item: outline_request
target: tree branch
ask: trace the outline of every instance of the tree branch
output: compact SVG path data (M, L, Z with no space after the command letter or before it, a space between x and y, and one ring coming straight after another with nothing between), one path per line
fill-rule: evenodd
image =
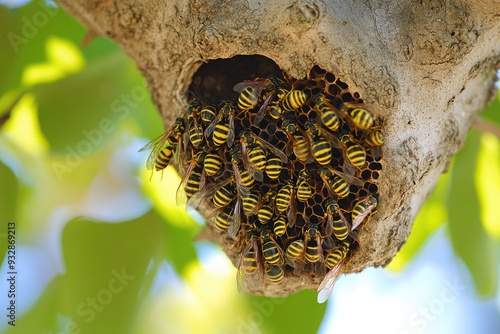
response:
M490 102L494 94L493 84L500 61L500 8L491 1L401 1L385 2L364 0L355 2L306 0L292 1L233 1L229 2L194 0L145 1L89 0L59 0L60 4L91 30L115 41L135 60L139 69L147 79L155 103L169 127L186 105L186 92L200 66L211 60L242 55L262 55L271 59L289 76L303 78L315 64L334 74L360 94L364 101L381 106L384 111L381 116L386 143L383 147L383 170L379 179L380 206L377 214L360 234L360 248L349 265L348 271L359 271L368 266L382 266L387 264L406 241L416 214L427 197L432 191L441 173L446 171L451 157L461 146L479 111ZM318 280L302 277L289 279L286 284L265 286L264 294L285 295L304 288L317 286ZM235 255L230 242L219 235L209 223L203 235L212 240L217 240L234 261ZM232 68L226 68L225 73L231 73Z

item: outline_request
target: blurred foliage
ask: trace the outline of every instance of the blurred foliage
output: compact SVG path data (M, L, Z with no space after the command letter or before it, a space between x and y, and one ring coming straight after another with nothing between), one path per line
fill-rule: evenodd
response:
M18 324L26 333L124 333L227 332L259 330L265 333L318 331L326 305L317 305L314 291L304 291L283 299L237 295L235 278L236 271L219 250L209 250L201 243L193 241L200 227L191 215L175 204L175 193L179 178L171 168L150 177L144 166L147 155L136 153L140 146L163 131L162 121L152 104L143 79L133 64L113 42L98 37L82 49L81 42L86 32L78 22L56 7L36 1L18 8L0 7L0 30L8 37L0 40L0 116L5 122L0 133L0 218L3 224L14 219L22 233L18 240L18 247L32 247L38 256L24 260L34 267L43 262L47 272L28 281L36 300L19 315ZM418 215L410 238L389 267L400 271L414 256L432 233L446 222L455 252L467 265L482 296L492 295L497 289L499 226L500 219L495 205L500 195L500 146L498 138L475 130ZM484 117L492 124L500 125L500 103L498 99L484 113ZM0 233L1 259L5 256L5 229ZM305 321L288 321L298 310Z

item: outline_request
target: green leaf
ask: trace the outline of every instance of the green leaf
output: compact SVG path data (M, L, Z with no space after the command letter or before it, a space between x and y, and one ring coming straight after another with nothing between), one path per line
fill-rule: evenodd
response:
M481 212L481 220L486 231L499 242L500 240L500 212L498 209L498 200L500 197L500 142L499 138L490 133L486 132L481 134L481 146L478 155L477 167L475 177L476 187L478 194Z
M66 269L61 290L60 313L74 321L83 333L128 333L142 304L148 295L149 287L144 286L144 282L151 282L150 277L156 273L150 267L152 261L156 263L163 260L163 255L165 228L154 212L150 212L144 216L126 223L110 224L97 222L87 218L79 218L69 222L63 233L62 241L64 258Z
M18 207L19 186L16 177L12 171L0 160L0 229L0 263L2 263L7 250L7 224L11 221L16 221L17 216L16 215Z
M418 252L429 237L441 226L447 221L447 213L445 203L448 191L450 174L443 174L440 178L433 192L421 208L413 224L412 231L407 241L388 266L388 268L397 271L401 271Z
M0 39L0 56L0 73L2 73L2 78L0 81L0 97L7 89L7 83L6 78L10 72L12 76L14 72L12 69L17 60L18 53L13 49L11 40L13 37L14 32L20 31L22 23L18 16L11 10L6 7L0 5L0 30L4 38Z
M15 57L15 62L11 63L3 74L4 82L0 86L0 92L4 92L8 90L14 89L22 86L22 77L25 67L29 64L43 63L47 61L47 56L45 53L46 40L52 36L64 36L70 40L77 41L83 37L85 33L84 28L60 8L48 5L43 1L32 1L24 6L14 9L9 9L7 14L11 23L5 35L9 46L2 50L8 59Z
M89 144L94 148L105 143L123 122L137 124L137 120L141 119L142 130L149 134L148 129L155 128L149 120L152 114L145 114L153 109L148 92L130 60L118 51L95 60L90 63L82 72L68 76L58 81L40 86L34 89L39 108L40 123L43 132L49 141L53 151L67 153L72 150L78 150L80 145ZM155 123L158 132L162 131L161 120Z
M497 292L499 255L497 246L494 240L485 230L481 222L479 202L476 191L475 176L478 152L480 144L480 135L475 131L471 131L463 149L456 155L451 175L451 184L449 197L447 202L449 218L449 231L452 244L455 251L463 260L469 269L474 280L477 292L483 296L492 296Z
M23 333L40 333L51 332L59 333L56 320L55 314L57 314L59 301L61 300L61 288L63 280L63 275L56 275L45 289L41 296L37 300L35 305L25 314L17 320L15 327L8 326L8 330L4 334L15 334L19 333L21 328ZM69 331L65 331L65 333L72 333Z
M317 332L321 324L326 308L326 304L318 304L316 301L316 292L309 290L304 290L284 298L276 298L257 296L248 296L248 305L253 309L246 318L241 319L240 326L243 327L243 332L247 332L247 328L251 331L252 321L260 329L262 333L313 333ZM299 320L293 318L293 314L300 314L304 317Z
M484 109L481 115L481 117L486 119L490 121L500 127L500 87L497 91L497 95L493 101L488 107Z

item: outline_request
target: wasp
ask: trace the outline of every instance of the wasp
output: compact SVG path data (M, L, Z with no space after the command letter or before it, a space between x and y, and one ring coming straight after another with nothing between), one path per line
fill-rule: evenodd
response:
M185 197L189 200L198 192L204 187L206 179L206 174L203 168L203 163L207 154L205 151L201 151L192 157L192 158L177 189L176 195L177 205L185 204Z
M285 148L285 152L287 155L291 155L292 149L297 159L305 163L309 163L313 160L309 158L310 154L310 150L308 142L305 135L295 122L289 119L282 122L282 128L288 138L288 141Z
M284 111L282 107L281 100L283 100L288 92L284 87L280 87L270 92L265 97L264 101L261 107L256 114L252 124L257 125L265 118L266 110L273 119L279 119L282 115Z
M271 264L266 262L265 265L265 272L267 277L272 283L276 284L280 284L282 281L284 277L284 270L282 265L276 264Z
M350 226L341 209L335 199L329 199L325 201L325 210L327 217L327 223L325 231L326 235L331 235L332 232L338 240L345 240L349 234L350 230Z
M226 207L221 210L217 211L216 215L215 216L214 225L217 230L221 232L227 230L231 224L232 220L233 220L232 215L232 210L234 210L230 207Z
M273 227L273 231L276 236L280 237L285 234L287 226L286 217L282 215L281 215L277 217L277 218L274 222Z
M341 134L339 139L341 143L345 150L345 154L348 158L343 160L345 160L345 162L349 161L352 166L345 165L344 170L350 174L354 174L353 166L357 168L361 168L365 165L366 161L366 152L361 145L357 144L349 133Z
M259 209L259 203L261 203L261 198L259 193L250 192L245 196L242 198L242 202L243 210L245 214L247 217L253 215L257 213Z
M268 223L270 221L274 214L274 208L273 201L275 200L276 194L274 191L270 190L262 199L260 203L256 205L259 207L257 215L258 218L261 223L264 224Z
M268 156L266 164L265 171L268 177L273 180L278 178L281 173L283 166L283 160L278 156L273 153L272 153Z
M311 148L311 152L315 160L321 165L329 165L331 161L332 157L332 150L330 142L335 142L335 137L327 132L321 130L315 120L310 120L306 122L305 127L310 143Z
M299 201L304 202L308 200L312 195L313 191L313 187L309 183L312 177L310 170L304 169L299 173L299 176L296 183L296 196Z
M217 114L216 108L212 106L204 106L199 113L202 121L205 125L212 123Z
M304 242L305 246L305 259L311 263L315 263L323 259L323 255L321 243L321 236L317 226L313 225L314 224L309 224L306 229L304 233L305 238Z
M314 100L314 106L318 113L319 113L321 122L323 126L330 130L335 132L339 129L340 125L340 118L337 109L333 105L331 101L323 94L319 94Z
M277 264L282 265L284 261L283 258L283 252L273 237L270 231L266 227L260 231L260 239L262 247L262 253L264 258L267 263L276 265Z
M377 129L373 130L370 130L370 131L366 133L365 142L366 144L372 148L371 150L375 159L379 160L382 155L380 146L384 144L384 137L381 131Z
M218 231L222 231L227 230L228 234L233 238L236 238L241 226L241 200L238 195L235 202L233 200L234 205L230 204L224 207L219 209L214 212L215 217L214 226Z
M242 159L245 169L251 173L257 181L262 182L263 178L263 170L265 169L266 161L266 154L262 147L257 145L256 144L252 135L249 131L246 130L241 133L240 141L242 146Z
M204 131L201 125L198 121L198 114L201 108L201 102L196 99L194 99L188 108L186 113L187 115L187 124L188 122L187 133L189 139L194 147L199 147L199 146L203 140Z
M236 193L236 191L234 187L234 178L230 178L220 185L214 193L212 198L213 202L216 207L221 208L226 206L233 200Z
M282 108L279 100L274 100L269 104L268 108L268 112L270 116L274 119L279 119L282 115L284 111L283 108ZM256 120L258 120L257 117Z
M322 245L322 238L319 230L316 225L312 224L308 224L304 233L304 243L305 247L304 256L306 261L310 263L315 265L315 271L318 276L324 275L324 259Z
M286 184L280 188L276 195L275 202L276 209L280 215L281 214L286 211L287 214L288 224L289 227L294 227L296 220L296 205L294 197L295 195L295 188L293 180L288 180Z
M238 290L241 294L246 289L250 281L255 288L259 288L263 283L264 270L263 265L263 260L259 251L258 238L255 231L249 231L246 235L247 241L246 246L240 254L238 259L237 284Z
M350 243L343 241L345 243L332 249L328 254L326 258L326 265L330 270L324 277L317 290L318 291L317 302L320 303L324 303L328 299L341 272L341 269L349 251Z
M254 108L259 101L259 97L264 97L262 104L255 116L253 123L254 125L258 125L265 116L267 108L272 104L274 111L269 111L272 116L275 113L280 114L281 108L278 102L273 102L275 95L279 98L275 101L278 101L283 98L288 91L282 87L283 84L281 80L274 77L271 77L267 79L259 79L248 82L246 81L235 85L234 90L240 92L238 99L238 106L240 110L249 110Z
M254 175L244 168L243 163L241 148L239 146L235 146L230 152L231 156L231 163L233 168L237 189L240 197L244 197L248 195L249 191L253 186L255 182Z
M265 99L256 115L252 124L257 125L263 119L268 106L273 99L278 90L282 85L282 81L274 77L272 77L265 79L258 79L251 81L245 81L237 84L232 88L240 94L237 101L237 105L240 110L245 111L255 108L258 103L262 92L265 97Z
M373 210L377 207L378 203L378 199L374 195L370 194L369 196L355 204L352 210L352 230L355 230L362 222L367 216L371 214Z
M296 239L290 243L286 249L286 252L285 252L287 264L288 264L292 267L298 270L302 269L304 262L303 257L304 259L305 246L304 241L301 239Z
M233 90L240 93L237 100L237 105L240 110L245 111L255 108L259 101L262 92L269 93L276 90L281 85L277 78L271 77L266 79L258 78L254 80L250 81L244 81L237 84L233 87ZM268 96L266 100L270 97Z
M213 134L212 139L215 146L220 146L226 142L229 148L233 146L235 135L234 117L235 111L234 101L229 101L224 104L215 118L207 127L205 131L205 136L207 139Z
M183 137L185 130L184 121L182 117L176 118L176 120L171 129L160 136L154 139L139 150L139 152L147 150L151 150L151 151L147 159L146 165L148 170L154 170L159 171L165 169L169 164L172 158L176 155L176 161L179 161L179 154L182 159L184 142L183 144ZM166 147L165 144L169 144Z
M348 196L350 191L350 184L360 187L364 185L363 181L355 177L341 172L336 170L330 166L322 166L319 172L320 177L323 179L324 184L329 192L330 196L338 196L339 198L343 198Z
M344 113L353 125L357 128L361 130L370 130L375 126L375 122L372 113L375 109L371 106L361 103L357 103L343 102L340 106L340 110Z
M303 91L299 90L290 90L281 101L282 108L286 111L291 111L296 110L303 106L309 97L307 93Z
M205 158L203 167L207 176L213 176L217 174L217 173L221 168L223 164L223 160L222 160L220 155L213 153L208 153Z
M286 154L282 151L263 139L248 130L244 130L240 135L240 139L242 146L242 150L244 157L248 157L251 164L253 164L255 168L261 171L265 169L266 163L266 154L259 151L253 155L253 162L251 156L251 152L257 148L264 149L268 152L276 156L280 159L282 163L286 164L288 162L288 158Z

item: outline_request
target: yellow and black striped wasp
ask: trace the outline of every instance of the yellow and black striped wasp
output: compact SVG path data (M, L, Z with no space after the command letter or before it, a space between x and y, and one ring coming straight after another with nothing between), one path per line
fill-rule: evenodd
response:
M240 135L240 139L242 150L242 155L244 167L252 173L257 181L261 182L263 179L263 172L266 168L267 162L267 156L266 151L271 153L280 158L282 164L287 164L288 159L284 152L283 152L255 134L248 130L244 130Z
M370 216L376 208L378 204L378 198L371 194L355 204L352 210L352 230L355 230L369 214Z
M286 249L285 253L285 257L287 264L294 268L297 272L301 272L303 268L305 263L304 259L305 247L304 240L301 238L297 238L290 243Z
M238 291L242 293L247 290L250 284L254 289L258 289L263 285L264 269L264 261L261 254L259 246L259 238L255 230L252 226L250 230L245 232L237 245L242 242L246 243L243 249L240 253L237 260L238 265L237 276L237 283Z
M291 156L292 150L295 155L297 159L305 163L309 163L312 162L313 158L310 154L310 148L304 132L299 128L297 124L290 119L285 119L282 124L282 129L288 138L287 143L285 147L285 153Z
M176 200L178 205L186 204L186 197L188 201L197 193L204 188L206 180L206 175L205 171L203 167L205 158L207 154L205 151L200 151L194 155L189 162L182 179L177 189L176 194Z
M248 195L255 182L254 174L249 171L244 167L242 154L240 146L234 146L230 153L231 157L231 162L235 178L236 187L239 195L242 198Z
M183 117L178 117L170 130L158 137L154 139L139 150L139 152L147 150L151 150L146 162L147 169L152 171L154 170L159 171L165 169L169 164L173 157L177 163L183 158L184 140L185 126Z
M375 121L373 115L375 113L379 115L380 111L372 105L362 103L342 102L339 108L344 114L349 122L355 126L355 128L362 130L372 130L375 126Z
M305 260L310 263L315 265L315 271L316 275L320 276L324 276L324 258L322 244L322 237L320 231L316 224L309 223L305 226L304 237L304 243L305 247L304 254Z
M327 217L325 232L326 235L331 235L333 231L333 233L338 240L345 240L348 236L351 231L350 225L343 213L336 200L332 198L325 200L325 210Z
M209 124L205 130L205 137L208 139L212 134L212 140L215 146L222 146L225 142L230 149L234 143L235 135L234 115L235 113L235 105L234 101L226 101L222 106L214 120Z
M365 165L366 161L366 152L363 147L356 142L351 134L347 133L341 133L339 138L344 154L348 158L344 160L344 171L352 176L355 172L354 167L360 169Z
M274 238L270 230L266 226L260 230L260 234L259 236L262 248L262 253L265 261L270 264L275 265L282 265L284 262L284 256L283 251L278 244Z
M286 211L286 215L288 220L288 227L292 227L295 225L297 213L295 198L295 185L293 180L288 180L286 184L281 187L278 191L275 198L275 207L279 214L281 214Z
M338 109L333 106L333 104L328 97L323 94L319 94L314 100L314 106L316 110L319 114L319 119L324 127L334 132L338 130L340 126L340 120L341 116L339 116L340 112Z
M317 290L318 291L317 302L320 303L324 303L328 299L341 272L342 267L349 251L350 246L350 242L344 241L343 243L330 250L326 258L325 264L330 270L324 277Z
M322 179L331 197L339 196L339 198L343 198L348 196L350 191L350 184L360 187L364 185L363 181L351 175L343 173L337 170L331 166L322 166L319 171L319 175Z
M194 147L199 147L203 141L204 135L204 131L199 121L199 113L202 106L201 102L194 98L188 108L186 113L187 117L187 130L186 135L188 136L189 140Z

